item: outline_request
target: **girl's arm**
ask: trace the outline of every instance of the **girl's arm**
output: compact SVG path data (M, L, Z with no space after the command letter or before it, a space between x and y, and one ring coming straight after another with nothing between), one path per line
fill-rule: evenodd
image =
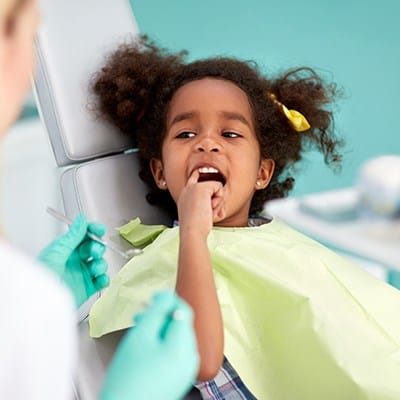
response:
M207 247L206 238L202 237L195 227L191 229L180 230L180 243L178 269L176 288L177 293L190 304L194 312L194 324L200 358L200 366L198 375L198 379L204 381L213 379L218 372L222 364L224 343L222 318L213 275L209 252Z
M213 225L215 215L221 216L224 212L222 197L223 188L220 182L204 182L198 183L198 172L195 173L190 177L177 202L180 226L180 242L176 289L177 293L190 304L194 312L194 324L200 358L200 364L198 379L203 381L213 379L222 365L224 348L223 325L219 302L217 296L211 262L207 244L207 237Z

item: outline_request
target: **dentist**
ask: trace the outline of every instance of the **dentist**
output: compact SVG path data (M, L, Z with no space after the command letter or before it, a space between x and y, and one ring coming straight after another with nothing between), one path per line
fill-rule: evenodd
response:
M0 332L0 399L61 400L73 398L71 382L77 357L77 336L74 310L94 293L108 285L107 266L103 258L104 246L89 239L86 234L88 230L100 236L104 235L105 229L101 224L90 223L81 214L75 220L66 234L58 238L41 252L39 259L42 265L31 260L13 248L0 235L0 316L2 321ZM193 331L191 309L172 293L164 292L156 294L151 305L136 319L136 327L128 331L119 346L108 370L99 399L174 400L182 398L194 379L197 371L198 359ZM22 103L28 90L33 64L33 41L39 21L39 15L36 0L0 0L0 139L19 114Z

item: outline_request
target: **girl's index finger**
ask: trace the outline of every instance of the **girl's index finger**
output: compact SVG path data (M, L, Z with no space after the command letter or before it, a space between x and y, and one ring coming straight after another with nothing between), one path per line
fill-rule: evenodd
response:
M196 168L190 175L187 183L190 184L194 184L198 183L198 178L199 180L200 174L199 172Z

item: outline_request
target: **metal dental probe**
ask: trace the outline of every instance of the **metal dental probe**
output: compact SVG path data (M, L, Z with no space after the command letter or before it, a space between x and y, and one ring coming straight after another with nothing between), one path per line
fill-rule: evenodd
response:
M144 250L137 248L130 249L126 251L123 251L111 243L106 241L94 234L88 231L87 234L88 237L102 244L111 250L128 260L134 256L142 253ZM71 219L52 208L49 205L46 209L47 212L54 217L70 226L73 222Z

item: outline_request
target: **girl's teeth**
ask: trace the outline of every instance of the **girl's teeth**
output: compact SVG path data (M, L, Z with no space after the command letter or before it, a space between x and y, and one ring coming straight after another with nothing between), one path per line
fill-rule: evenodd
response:
M216 173L220 172L215 168L211 167L201 167L203 168L199 168L199 172L202 173Z

